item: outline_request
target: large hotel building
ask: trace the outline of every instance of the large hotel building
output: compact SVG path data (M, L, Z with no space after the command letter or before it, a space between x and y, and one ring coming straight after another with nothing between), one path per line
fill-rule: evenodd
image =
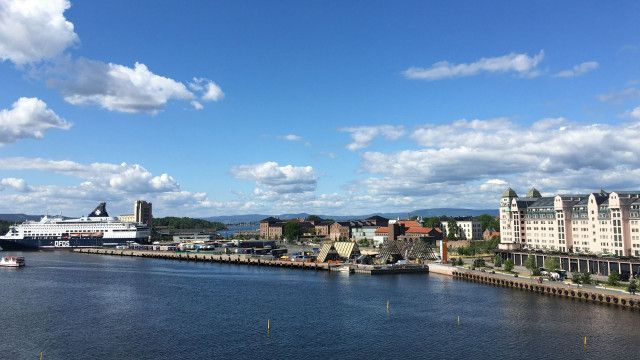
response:
M525 197L520 197L509 187L503 194L500 203L500 217L501 237L500 250L540 250L566 252L581 254L611 255L640 257L640 191L625 191L609 192L601 191L588 194L562 194L550 197L544 197L533 187Z

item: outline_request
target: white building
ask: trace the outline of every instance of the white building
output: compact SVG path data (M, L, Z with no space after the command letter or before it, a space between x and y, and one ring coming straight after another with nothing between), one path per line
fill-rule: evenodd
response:
M508 250L528 249L533 250L554 251L604 255L605 254L640 257L640 191L597 192L588 194L568 195L558 195L544 198L535 188L530 190L526 197L520 199L510 187L504 192L500 202L501 249Z
M471 217L458 217L454 219L458 227L458 231L457 238L465 240L483 240L482 227L480 222ZM442 228L443 236L446 238L449 232L448 219L441 219L442 223L441 230Z

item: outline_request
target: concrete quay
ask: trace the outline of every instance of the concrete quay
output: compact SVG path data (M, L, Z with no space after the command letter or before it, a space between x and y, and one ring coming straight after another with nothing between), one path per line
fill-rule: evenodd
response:
M324 263L306 262L299 262L291 261L254 258L243 255L226 255L195 253L184 253L161 251L139 250L106 249L96 248L79 248L72 251L79 253L120 256L126 256L148 258L203 262L212 262L261 266L295 268L307 270L329 270L329 264Z
M616 291L591 287L580 287L573 285L569 285L558 282L547 282L539 283L534 279L517 277L501 274L495 274L455 267L450 267L450 273L454 278L469 281L492 285L496 286L507 287L542 295L553 296L605 305L612 305L635 310L640 310L640 295L633 295Z

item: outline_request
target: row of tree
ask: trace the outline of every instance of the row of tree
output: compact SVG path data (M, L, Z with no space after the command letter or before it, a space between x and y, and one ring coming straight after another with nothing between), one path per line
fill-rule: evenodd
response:
M213 222L202 219L193 218L187 217L164 217L160 218L154 218L153 223L154 227L167 227L171 229L204 229L217 231L226 229L226 225L222 223L218 222Z

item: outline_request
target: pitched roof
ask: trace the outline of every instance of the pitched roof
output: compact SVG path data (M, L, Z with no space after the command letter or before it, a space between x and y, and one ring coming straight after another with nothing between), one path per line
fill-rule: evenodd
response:
M502 197L517 197L517 195L515 191L509 187L509 188L504 191L502 195Z
M420 227L410 227L404 232L407 233L424 234L428 234L433 230L432 228Z
M418 222L414 220L402 220L398 222L398 223L408 228L417 227L421 227L422 225Z
M375 230L376 235L377 234L388 234L389 230L389 227L380 227Z

